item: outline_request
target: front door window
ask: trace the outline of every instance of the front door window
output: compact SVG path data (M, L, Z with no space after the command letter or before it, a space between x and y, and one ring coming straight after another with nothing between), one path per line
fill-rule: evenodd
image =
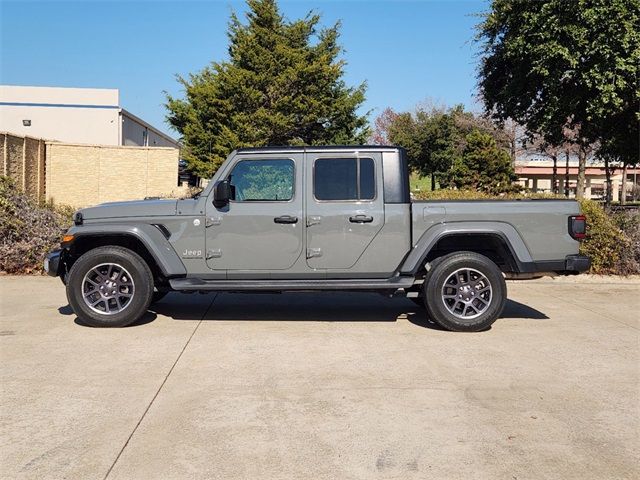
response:
M270 160L243 160L237 163L229 177L232 190L232 200L238 202L281 201L290 201L294 194L295 173L294 162L289 159L272 159Z

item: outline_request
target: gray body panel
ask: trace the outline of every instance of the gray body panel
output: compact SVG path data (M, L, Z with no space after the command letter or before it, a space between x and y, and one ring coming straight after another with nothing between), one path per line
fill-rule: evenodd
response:
M84 224L72 228L69 233L77 235L130 235L140 240L149 251L165 276L171 278L175 289L242 290L243 280L247 289L321 289L325 280L327 288L389 288L394 285L406 287L439 241L448 236L493 235L503 240L516 262L518 271L531 271L527 265L549 265L552 270L561 270L566 257L577 254L579 243L568 234L568 216L580 214L579 204L572 201L450 201L410 202L406 160L400 148L374 147L303 147L248 149L233 152L198 198L179 200L152 200L110 203L82 210ZM294 192L290 201L231 201L221 209L213 205L213 189L216 181L228 178L238 161L288 159L294 162ZM344 201L324 201L316 199L314 193L314 162L321 158L371 158L375 166L376 193L372 200ZM296 223L275 223L274 218L284 216L297 217ZM354 223L351 218L359 214L370 218L367 223Z
M416 250L426 250L433 245L433 239L447 232L456 233L500 233L508 239L513 251L521 262L538 262L562 259L569 255L578 253L579 243L569 235L567 220L570 215L577 215L581 212L579 205L576 201L553 200L497 200L488 201L414 202L412 208L413 250L407 260L416 258ZM403 265L403 271L408 265Z
M149 200L144 200L120 202L111 202L83 209L82 212L84 220L134 217L170 216L176 214L176 210L177 200L171 200L167 199L163 200L151 199Z

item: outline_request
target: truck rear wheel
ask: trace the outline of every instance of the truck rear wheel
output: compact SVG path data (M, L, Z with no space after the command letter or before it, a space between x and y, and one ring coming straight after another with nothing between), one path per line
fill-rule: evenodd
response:
M465 332L477 332L489 328L501 314L507 299L506 283L500 269L488 257L472 252L458 252L442 257L435 262L426 277L423 288L427 312L431 319L447 330Z
M125 248L113 246L94 248L82 255L74 264L69 274L66 290L69 303L80 320L93 327L123 327L136 321L147 311L153 295L153 279L151 271L145 261L134 252Z

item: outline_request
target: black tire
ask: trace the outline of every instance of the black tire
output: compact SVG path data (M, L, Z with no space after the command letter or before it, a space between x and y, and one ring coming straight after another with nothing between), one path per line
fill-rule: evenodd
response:
M458 252L439 258L437 262L433 262L424 282L423 291L428 315L435 322L447 330L462 332L475 332L488 329L502 313L507 299L506 283L500 270L495 263L485 256L471 252Z
M129 325L137 320L147 311L153 295L153 276L146 262L136 253L128 249L115 246L105 246L96 248L85 253L75 262L69 273L66 291L69 303L80 320L87 325L95 327L121 327ZM118 291L118 300L114 297L108 298L98 291L98 285L103 288L102 282L106 282L115 276L115 280L123 282L131 286L116 286L107 288L115 288L108 294ZM93 308L89 306L84 297L87 292L92 292L89 302L97 299L98 305ZM108 278L107 271L108 265L115 265L114 272ZM99 272L92 280L98 280L97 284L86 279ZM105 313L109 308L112 313ZM118 266L121 270L118 274Z

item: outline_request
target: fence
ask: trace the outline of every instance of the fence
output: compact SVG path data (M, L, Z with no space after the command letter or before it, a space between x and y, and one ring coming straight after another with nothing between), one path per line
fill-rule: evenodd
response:
M5 133L0 134L0 157L2 160L2 175L12 177L17 185L30 195L39 201L45 199L45 141L41 139L17 136Z
M46 184L46 198L57 203L64 203L76 206L86 206L111 201L119 201L139 199L149 196L163 196L178 194L178 170L179 150L174 148L152 147L119 147L53 143L47 143Z
M187 187L178 187L178 170L179 150L174 148L158 147L105 146L51 142L3 133L0 142L2 146L3 174L12 177L21 188L38 200L46 200L78 207L82 207L110 201L119 201L139 199L149 196L169 196L182 194Z

